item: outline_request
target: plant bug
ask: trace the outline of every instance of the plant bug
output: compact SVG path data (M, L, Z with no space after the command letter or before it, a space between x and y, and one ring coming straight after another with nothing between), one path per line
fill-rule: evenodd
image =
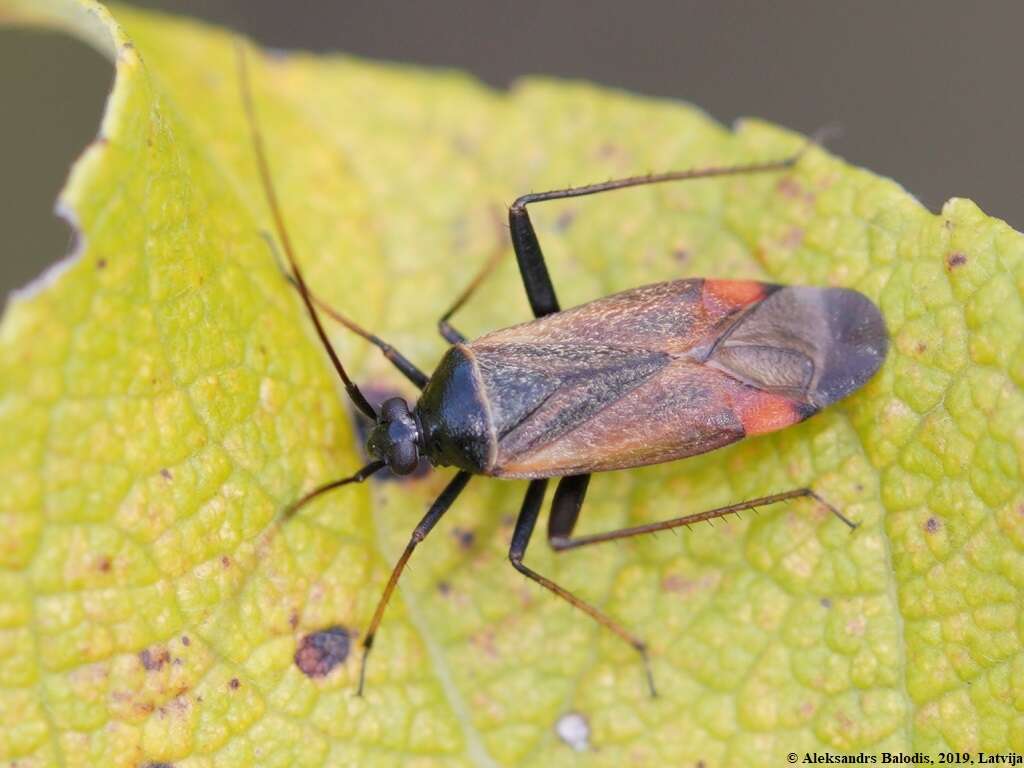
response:
M705 453L749 436L774 431L804 420L863 385L880 368L888 349L888 334L880 311L868 298L851 289L783 286L753 281L682 279L634 288L562 311L526 206L536 203L672 181L782 171L793 166L802 153L773 162L652 174L521 196L510 206L508 215L512 244L534 319L469 341L448 322L496 265L492 257L437 323L440 334L452 345L429 377L393 347L313 296L298 266L279 204L257 120L243 50L238 48L242 95L261 183L287 265L287 276L299 293L322 344L354 405L374 422L365 444L372 461L354 474L316 487L289 506L286 516L330 490L365 480L385 467L400 476L414 472L420 459L458 470L413 531L386 584L365 634L357 693L362 695L368 657L389 600L411 555L475 475L530 480L508 550L513 567L619 636L641 655L651 696L656 694L645 643L613 619L523 563L550 479L558 478L549 516L548 543L559 551L675 528L799 497L812 497L853 529L856 525L811 489L805 487L655 523L584 536L572 536L592 473L632 468ZM399 397L387 399L377 412L349 376L327 338L316 307L377 347L422 393L413 407Z

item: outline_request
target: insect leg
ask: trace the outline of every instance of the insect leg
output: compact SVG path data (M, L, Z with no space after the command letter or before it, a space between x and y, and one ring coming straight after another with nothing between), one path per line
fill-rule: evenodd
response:
M549 542L553 549L560 551L685 526L800 497L810 497L822 504L852 529L858 526L811 489L801 488L786 492L753 499L669 520L573 538L572 533L586 489L586 484L572 483L579 478L568 477L560 481L553 504L549 528Z
M558 311L559 306L536 233L528 214L526 206L531 203L582 196L631 187L673 181L783 170L793 166L802 154L802 151L782 160L733 166L713 167L628 177L582 186L522 195L509 208L509 219L511 237L525 288L534 314L538 317Z
M431 506L427 513L413 531L409 542L393 569L389 579L379 600L362 644L363 648L363 655L360 668L357 695L362 695L368 658L386 607L401 575L416 546L425 538L463 490L472 475L465 471L460 471L449 483Z
M549 516L548 527L548 541L550 546L558 552L562 549L559 543L569 540L575 527L586 493L591 475L561 477L556 489Z
M363 338L381 350L385 357L409 380L421 390L426 384L429 377L392 346L374 334L366 330L324 301L307 287L307 292L314 305L326 314L349 330ZM301 290L295 277L287 268L282 260L274 242L269 233L263 232L263 236L276 260L280 271L296 290Z
M496 249L466 287L457 297L438 321L437 325L439 333L451 344L456 344L465 341L466 337L449 324L450 318L464 305L476 290L491 274L503 255L502 250Z
M514 531L509 552L509 558L513 566L521 573L588 615L601 625L612 631L638 652L642 658L651 696L657 696L649 662L646 644L619 624L589 604L580 599L567 590L523 564L523 559L531 536L533 532L544 497L548 481L544 478L530 482Z

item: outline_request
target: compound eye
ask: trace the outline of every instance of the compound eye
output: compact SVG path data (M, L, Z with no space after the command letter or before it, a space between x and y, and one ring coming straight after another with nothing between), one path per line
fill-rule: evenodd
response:
M414 442L408 441L404 441L399 443L394 444L391 454L389 464L390 469L397 475L406 475L412 473L417 467L419 458L418 451Z

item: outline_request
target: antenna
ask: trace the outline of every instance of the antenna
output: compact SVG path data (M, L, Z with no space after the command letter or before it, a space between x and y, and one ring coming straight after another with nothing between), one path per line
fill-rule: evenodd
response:
M376 412L356 385L350 378L329 341L321 323L306 283L296 260L273 182L257 117L251 88L245 51L242 43L236 41L236 47L243 103L250 129L253 148L266 201L273 218L277 235L294 277L297 287L318 335L347 391L349 396L357 407L370 418L376 420Z

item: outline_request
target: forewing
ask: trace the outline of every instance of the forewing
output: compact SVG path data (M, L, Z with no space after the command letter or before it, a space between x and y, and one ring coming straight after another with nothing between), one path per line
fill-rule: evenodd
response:
M618 347L606 344L583 343L579 344L550 343L534 344L474 344L470 348L487 402L496 439L499 446L514 446L517 452L527 451L540 442L552 439L583 422L666 365L671 358L663 352Z

